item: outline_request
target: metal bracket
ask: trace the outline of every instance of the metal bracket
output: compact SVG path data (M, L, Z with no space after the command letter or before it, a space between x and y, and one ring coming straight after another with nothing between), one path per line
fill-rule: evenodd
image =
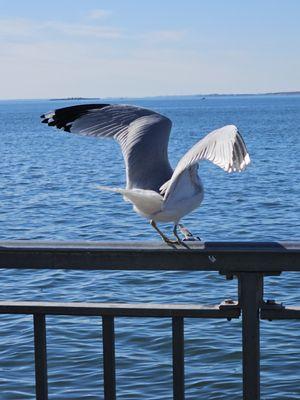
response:
M239 310L240 312L240 307L238 301L235 301L231 299L226 299L219 304L219 308L220 310L231 309ZM227 318L228 321L232 320L230 319L232 318Z
M278 303L273 299L268 299L267 301L262 303L261 310L261 318L263 319L267 319L268 321L272 321L272 317L268 317L268 311L271 311L271 316L273 311L274 311L276 316L276 311L278 311L280 315L280 312L285 309L285 306L282 304L284 303ZM274 317L274 313L273 312L273 317Z
M232 280L235 276L236 278L236 273L230 272L226 272L222 270L221 271L220 269L219 274L225 276L226 280Z
M278 303L273 299L268 299L268 300L263 302L261 308L264 309L273 310L283 309L286 307L282 304L284 303Z

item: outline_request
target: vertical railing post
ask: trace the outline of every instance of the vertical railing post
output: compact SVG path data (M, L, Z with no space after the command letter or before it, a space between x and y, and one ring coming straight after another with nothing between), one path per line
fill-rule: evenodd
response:
M239 276L239 299L242 312L242 332L243 354L243 400L260 400L260 338L259 315L263 297L263 275L258 273L241 273Z
M183 317L172 317L172 330L173 364L173 400L184 400L185 396L184 379L184 321Z
M36 390L36 400L48 400L48 391L47 368L47 361L46 338L46 322L44 314L33 314L34 324L34 339L35 361L35 368Z
M104 387L104 400L116 400L116 388L115 365L115 346L114 323L114 317L110 316L103 316L102 319L103 351Z

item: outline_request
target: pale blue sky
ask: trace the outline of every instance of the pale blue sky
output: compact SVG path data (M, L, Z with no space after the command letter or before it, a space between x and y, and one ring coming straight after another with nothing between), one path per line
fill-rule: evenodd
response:
M74 96L98 97L115 96L141 96L206 93L240 93L300 90L300 0L179 0L113 0L109 1L95 0L0 0L0 98L40 98Z

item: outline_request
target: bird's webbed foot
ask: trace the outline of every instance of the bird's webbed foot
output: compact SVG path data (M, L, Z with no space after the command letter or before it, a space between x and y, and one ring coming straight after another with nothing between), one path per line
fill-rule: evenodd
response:
M184 237L183 241L201 241L201 238L197 236L195 236L182 224L178 224L178 227L180 231Z
M187 244L183 241L187 239L182 239L178 234L177 230L178 224L175 224L173 229L173 233L176 239L171 239L164 234L157 226L155 221L151 219L150 223L152 227L156 230L163 240L163 241L169 245L173 246L176 245L180 245L185 247L188 248Z

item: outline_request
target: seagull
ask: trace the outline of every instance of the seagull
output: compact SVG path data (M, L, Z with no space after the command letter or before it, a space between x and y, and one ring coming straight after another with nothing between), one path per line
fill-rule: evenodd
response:
M98 188L123 195L124 200L132 203L134 211L149 220L151 225L166 243L185 245L178 233L178 228L187 240L195 237L180 223L181 218L197 208L201 204L204 194L204 188L198 173L198 165L201 160L208 160L228 172L242 172L251 161L243 139L236 126L228 125L210 132L195 144L180 160L174 170L169 163L168 154L168 144L172 123L170 119L152 110L131 105L105 104L85 104L56 109L41 116L42 122L71 133L102 138L113 138L120 144L126 168L126 188L114 188L103 186ZM168 238L157 226L157 222L172 222L175 240Z

